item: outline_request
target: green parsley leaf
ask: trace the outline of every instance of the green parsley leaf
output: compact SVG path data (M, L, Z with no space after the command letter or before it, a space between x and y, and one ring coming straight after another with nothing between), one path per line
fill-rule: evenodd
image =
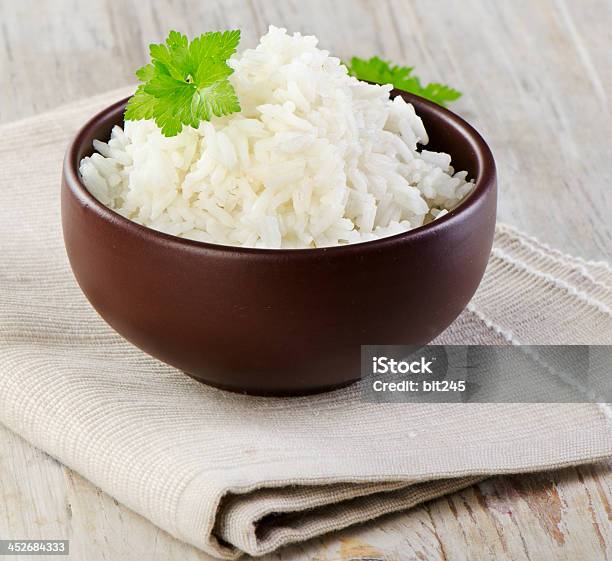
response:
M202 120L209 120L214 116L221 116L240 111L240 105L236 94L228 79L234 70L227 65L227 59L235 52L240 40L240 30L204 33L190 42L186 36L176 31L171 31L164 44L151 44L149 48L151 63L137 70L136 75L141 82L134 95L128 102L125 113L125 120L153 119L166 137L175 136L186 126L197 127Z
M144 90L144 85L139 85L135 94L129 99L126 108L126 119L132 120L151 119L155 117L155 108L157 101L154 97L148 94Z
M457 100L462 94L450 86L432 82L423 87L419 78L412 75L413 67L402 67L375 56L367 60L355 57L346 65L350 75L362 80L380 84L391 84L396 88L418 95L443 106L450 102Z
M240 30L232 30L234 31L216 32L212 32L206 33L194 39L189 47L190 55L193 61L198 61L204 58L227 59L235 52L240 40Z
M147 64L136 71L136 75L140 81L145 82L149 81L155 74L155 67L151 64Z

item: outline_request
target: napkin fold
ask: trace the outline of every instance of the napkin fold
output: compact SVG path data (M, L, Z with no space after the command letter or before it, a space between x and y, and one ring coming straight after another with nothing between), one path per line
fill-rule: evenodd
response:
M612 423L609 406L602 404L380 404L363 402L358 385L322 395L283 399L246 397L206 387L137 350L110 329L89 306L71 274L63 246L59 210L59 179L65 146L87 117L129 93L131 87L86 100L0 128L0 421L165 530L219 558L234 559L244 554L262 555L288 543L306 539L414 505L464 487L489 475L551 469L612 456ZM607 264L572 258L500 224L484 281L467 309L435 343L454 344L612 344L612 271Z

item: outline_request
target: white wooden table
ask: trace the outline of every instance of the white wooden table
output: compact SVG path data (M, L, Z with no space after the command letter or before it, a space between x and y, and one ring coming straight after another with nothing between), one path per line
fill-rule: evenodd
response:
M453 108L473 123L491 144L498 163L500 180L500 218L558 248L591 259L609 259L612 246L612 118L609 95L612 90L612 2L604 0L516 0L512 2L432 0L341 0L327 1L287 0L150 0L0 0L0 124L133 81L133 71L145 61L148 43L161 40L172 27L191 36L209 29L242 28L244 45L253 45L269 23L318 35L323 46L342 57L378 54L416 67L423 79L446 81L465 93ZM335 561L369 557L400 561L529 560L612 560L612 463L608 463L528 476L500 477L401 514L287 549L265 559ZM72 539L72 560L207 560L204 554L177 541L4 428L0 427L0 538Z

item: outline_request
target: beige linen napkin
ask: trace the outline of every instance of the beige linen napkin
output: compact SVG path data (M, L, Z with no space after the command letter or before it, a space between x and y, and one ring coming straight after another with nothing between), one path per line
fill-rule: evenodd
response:
M128 92L124 89L0 128L0 421L175 536L221 558L232 559L246 553L260 555L284 545L407 507L463 487L490 474L534 471L601 459L612 455L612 434L604 405L580 404L381 405L361 402L358 386L318 396L289 399L252 398L208 388L137 350L112 331L90 307L72 277L62 243L59 213L59 177L65 144L87 117ZM612 343L612 270L605 264L573 259L500 225L486 277L474 300L460 318L438 340L445 343Z

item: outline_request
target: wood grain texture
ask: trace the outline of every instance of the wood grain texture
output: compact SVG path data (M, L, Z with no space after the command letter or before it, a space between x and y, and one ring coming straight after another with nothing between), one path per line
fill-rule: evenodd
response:
M208 29L238 27L243 30L243 45L254 45L269 23L318 35L323 46L341 57L378 54L416 66L423 79L446 81L466 94L453 108L475 125L491 144L498 163L500 179L500 218L552 245L586 258L609 259L612 249L612 173L610 92L612 88L612 64L608 61L612 39L612 3L605 0L518 0L514 2L402 0L207 0L0 0L0 123L26 117L73 100L132 82L134 70L145 61L148 43L161 40L171 27L193 35ZM336 561L367 557L399 561L538 560L612 559L612 464L599 464L544 474L495 478L466 490L383 520L292 547L264 559ZM0 538L72 539L72 560L204 560L208 556L172 538L4 428L0 427Z

